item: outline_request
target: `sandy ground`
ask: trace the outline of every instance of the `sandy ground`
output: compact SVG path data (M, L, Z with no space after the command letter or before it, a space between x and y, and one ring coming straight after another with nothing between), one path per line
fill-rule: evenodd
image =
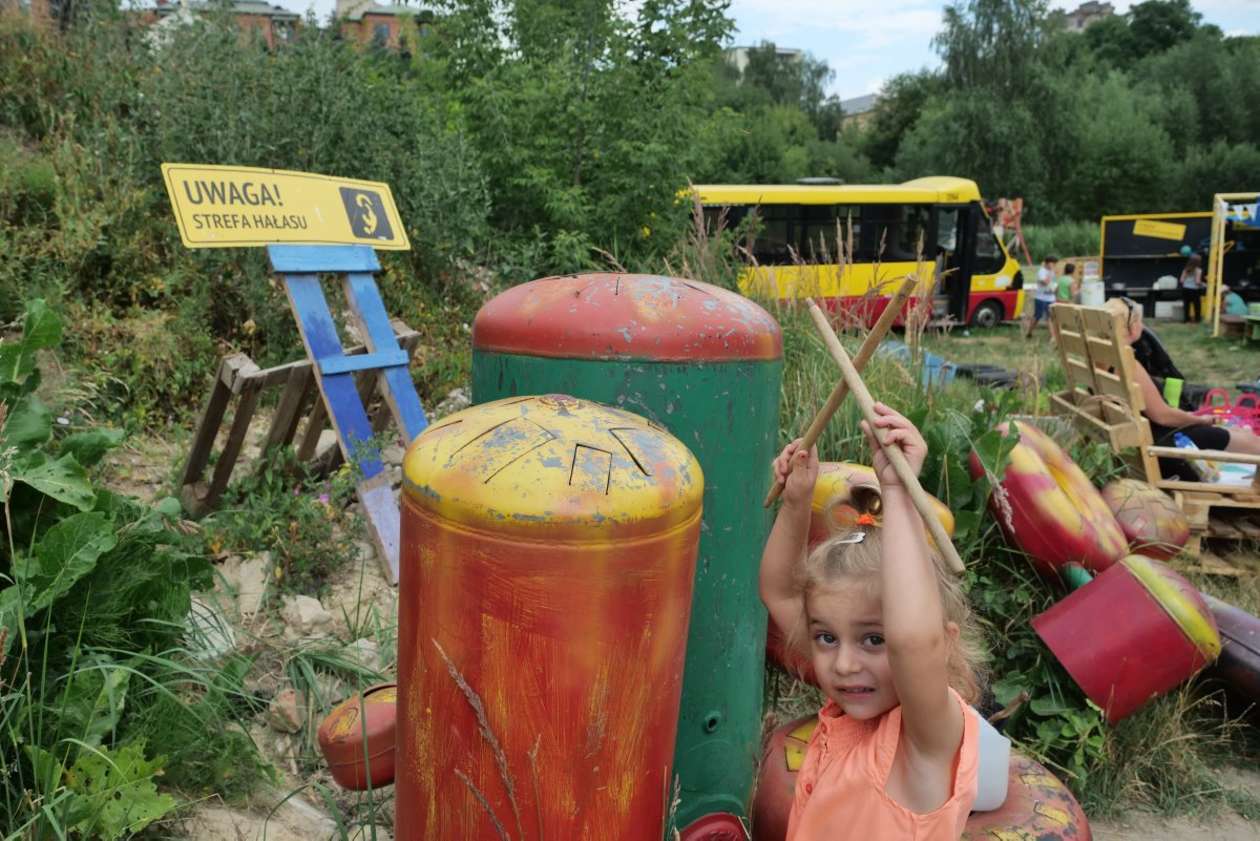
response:
M1091 820L1094 841L1181 841L1185 839L1212 839L1216 841L1257 841L1260 837L1260 821L1250 821L1224 807L1220 812L1202 819L1190 817L1167 817L1145 814L1131 814L1117 819ZM1220 771L1220 781L1223 786L1242 790L1260 799L1260 771L1253 769L1227 768Z

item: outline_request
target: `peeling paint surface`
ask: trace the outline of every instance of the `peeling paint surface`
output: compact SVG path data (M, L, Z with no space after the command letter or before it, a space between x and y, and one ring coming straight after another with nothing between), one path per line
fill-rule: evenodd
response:
M560 395L507 399L470 408L417 438L405 458L399 617L399 702L395 837L405 841L464 838L473 841L568 839L659 841L669 805L670 776L685 656L704 483L700 467L688 450L663 430L627 412Z
M562 358L682 360L776 360L782 356L782 334L776 321L759 305L736 293L709 284L655 275L599 273L543 278L508 289L483 306L473 324L473 345L478 350Z
M781 360L748 359L669 361L578 358L562 359L544 355L489 352L474 348L472 389L474 402L552 391L574 394L628 410L669 431L694 453L704 472L704 505L681 709L677 722L677 745L673 768L680 781L679 828L713 812L746 815L761 743L762 699L767 616L757 592L757 568L771 518L761 504L769 482L769 466L777 447ZM615 432L637 454L640 445L631 440L648 432L641 426Z

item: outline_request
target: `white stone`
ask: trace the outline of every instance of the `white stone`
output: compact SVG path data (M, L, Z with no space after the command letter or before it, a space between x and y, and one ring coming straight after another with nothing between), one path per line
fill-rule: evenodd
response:
M253 618L261 607L271 577L272 563L270 552L264 551L252 557L242 560L237 571L237 608L242 619L248 620Z
M281 617L286 624L285 635L291 639L302 638L316 638L326 636L331 632L334 617L324 607L318 599L304 595L286 596L281 611Z
M380 672L381 666L379 645L375 640L367 638L360 638L346 646L344 653L347 658L370 670Z

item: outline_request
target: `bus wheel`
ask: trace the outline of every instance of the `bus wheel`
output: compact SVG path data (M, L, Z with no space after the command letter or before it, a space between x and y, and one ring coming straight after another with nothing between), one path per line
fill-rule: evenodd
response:
M988 328L995 327L1004 320L1004 308L1001 302L996 300L988 300L981 303L973 313L970 326Z

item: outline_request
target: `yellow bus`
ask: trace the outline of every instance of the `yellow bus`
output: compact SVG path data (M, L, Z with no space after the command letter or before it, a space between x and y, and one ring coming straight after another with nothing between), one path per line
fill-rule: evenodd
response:
M951 177L926 177L895 185L840 185L813 178L794 185L694 185L711 231L721 217L727 229L736 228L755 212L758 223L747 228L756 232L745 246L752 259L739 280L743 294L782 299L817 297L833 309L863 308L865 319L876 317L896 285L907 275L918 277L917 299L924 303L930 294L936 315L983 327L1018 317L1023 308L1023 274L994 233L975 181ZM939 263L940 288L932 289Z

